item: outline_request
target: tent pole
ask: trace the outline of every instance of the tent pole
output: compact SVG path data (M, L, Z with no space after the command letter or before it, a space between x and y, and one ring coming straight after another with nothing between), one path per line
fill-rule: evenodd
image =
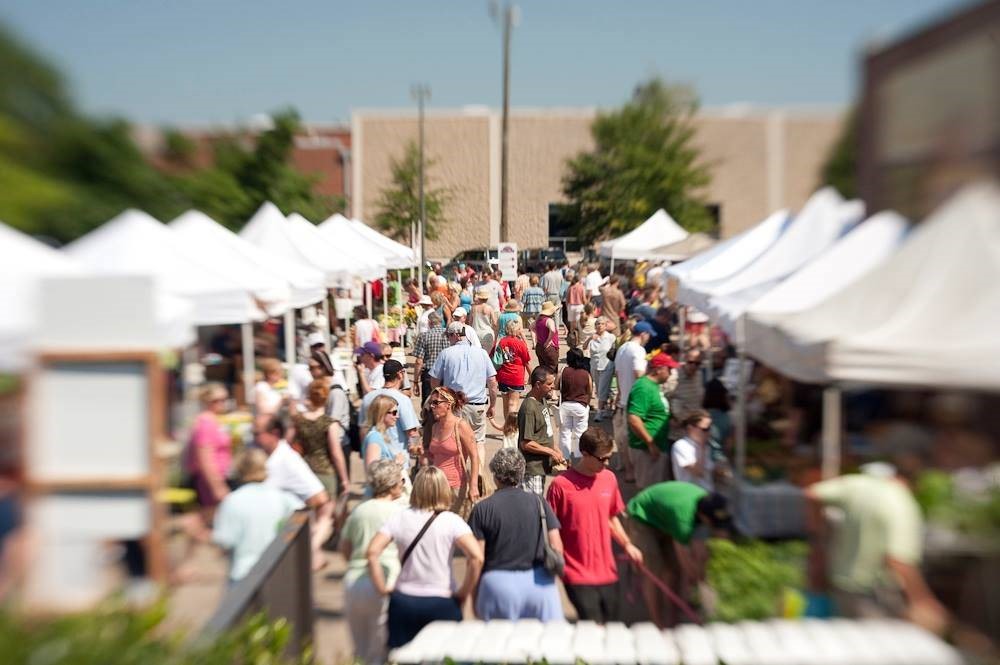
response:
M245 405L250 405L255 383L255 356L253 326L253 322L249 322L241 324L241 334L242 348L244 400Z
M833 478L840 474L841 464L842 431L842 393L840 389L834 386L824 387L823 398L822 439L822 460L821 467L823 479Z
M320 310L323 321L321 329L324 335L326 345L327 349L332 349L331 338L331 334L329 314L329 290L327 290L322 301Z
M372 286L370 281L366 281L365 284L365 296L364 296L367 307L368 318L372 318L373 313L372 292Z
M387 268L384 279L382 291L383 307L383 338L388 340L388 297L387 297L389 285L389 271Z
M294 308L289 308L284 315L285 340L284 338L286 363L288 364L289 369L294 365L297 359L295 347L296 333L295 329L296 315Z
M747 435L747 378L745 368L747 363L745 345L741 343L738 348L738 419L736 435L736 474L738 478L744 477L746 461ZM745 326L745 322L740 324Z
M686 351L686 337L685 333L686 325L686 306L681 303L679 311L679 350L680 358L684 358Z

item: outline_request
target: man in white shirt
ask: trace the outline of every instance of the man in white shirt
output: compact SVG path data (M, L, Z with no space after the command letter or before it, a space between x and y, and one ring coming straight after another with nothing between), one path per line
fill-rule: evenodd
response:
M601 306L602 300L600 289L604 283L604 279L601 274L598 266L595 265L590 267L585 279L584 284L590 295L590 300L597 307Z
M324 487L305 461L284 439L285 427L280 417L267 416L255 425L255 436L257 444L268 455L266 484L291 494L300 500L310 509L315 510L315 518L312 523L311 538L313 557L313 570L321 570L326 564L322 546L332 535L334 505Z
M628 395L634 383L646 370L646 352L644 347L654 332L652 326L644 321L639 321L632 329L632 338L619 347L616 353L614 363L618 389L617 397L618 403L613 416L613 424L614 438L625 469L625 482L634 482L635 478L634 466L629 452L627 414Z
M468 314L465 308L460 306L456 308L452 313L452 320L453 322L457 321L463 324L465 331L465 336L469 344L474 347L481 348L481 343L474 329L466 323Z
M711 452L710 443L711 417L706 411L698 409L691 412L681 420L684 436L674 441L670 451L674 480L696 484L710 493L715 492L715 465Z
M428 316L434 311L434 305L429 295L424 294L418 302L418 304L421 308L417 321L417 331L418 335L428 331L430 326L428 320Z
M378 342L368 342L363 346L356 349L354 353L357 360L356 367L361 384L362 395L384 386L384 377L382 368L384 361L382 347Z
M476 289L484 289L488 294L487 302L495 311L499 312L503 304L503 288L494 274L487 268L484 274L484 278Z
M212 538L213 542L231 553L229 576L230 581L238 581L247 575L280 532L288 517L295 511L303 507L303 503L293 495L267 484L267 455L261 449L249 448L236 461L237 474L243 484L224 498L215 514Z

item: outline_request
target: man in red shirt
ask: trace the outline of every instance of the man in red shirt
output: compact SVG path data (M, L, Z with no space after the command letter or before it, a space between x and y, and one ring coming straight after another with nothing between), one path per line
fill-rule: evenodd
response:
M618 575L611 543L612 538L621 546L632 561L640 564L643 558L640 550L632 544L618 516L626 509L615 476L606 466L612 455L613 443L603 430L591 426L580 438L579 444L582 457L573 467L553 480L546 496L561 524L560 533L563 543L566 563L563 581L568 597L576 609L578 619L605 623L619 620L617 583Z

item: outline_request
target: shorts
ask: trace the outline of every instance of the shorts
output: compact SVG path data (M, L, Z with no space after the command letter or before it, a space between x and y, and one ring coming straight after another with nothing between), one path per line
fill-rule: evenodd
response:
M524 391L526 385L509 385L498 381L499 391L501 393L506 393L515 392L519 393Z
M544 497L545 476L537 475L530 476L525 475L522 480L521 486L522 490L533 493L540 497Z
M576 324L579 320L584 308L584 305L571 304L567 306L567 318L568 322L572 324Z
M619 620L619 591L617 582L604 585L576 585L564 583L567 596L576 610L579 621L592 621L602 624Z
M655 461L647 448L632 448L628 451L635 469L637 489L641 490L652 485L672 479L672 472L670 466L671 457L669 452L660 451L660 455Z

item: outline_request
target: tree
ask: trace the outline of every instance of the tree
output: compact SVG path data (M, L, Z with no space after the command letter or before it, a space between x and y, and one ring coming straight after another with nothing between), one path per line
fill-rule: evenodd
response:
M822 168L822 184L833 186L844 197L850 199L856 198L858 193L857 182L858 117L858 112L854 108L845 121L841 135L832 147Z
M565 209L568 220L581 240L588 242L604 237L620 235L637 227L658 209L663 208L682 226L690 231L712 230L712 217L697 193L710 183L709 168L699 163L699 151L691 144L695 132L690 120L697 107L696 99L687 89L666 85L659 77L637 86L629 102L617 111L599 114L590 128L596 147L569 160L563 182L563 191L569 203Z
M419 148L415 142L411 141L405 147L402 157L391 164L392 184L382 189L377 204L378 212L374 220L377 227L399 240L408 241L411 225L420 221L419 181L420 169L420 159ZM451 191L444 188L432 189L428 187L427 173L436 161L425 158L424 164L425 180L425 234L428 239L433 240L437 239L440 230L447 222L444 210L451 197Z

